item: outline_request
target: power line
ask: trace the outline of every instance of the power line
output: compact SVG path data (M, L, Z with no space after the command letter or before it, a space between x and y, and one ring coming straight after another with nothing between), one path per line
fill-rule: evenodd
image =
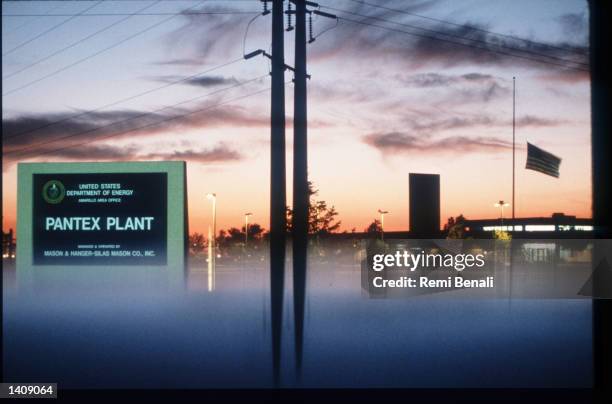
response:
M401 33L413 36L440 41L486 51L499 54L523 59L550 65L576 70L588 72L590 69L572 66L567 66L566 64L556 63L551 61L534 58L524 55L520 55L484 47L476 46L472 44L434 36L416 33L393 28L385 26L352 19L345 17L338 17L345 21L361 25L374 27L387 30L393 32ZM365 19L370 18L367 16L363 16Z
M8 139L29 133L77 118L100 111L104 109L124 103L140 97L171 86L182 83L219 69L233 64L243 60L241 56L240 58L235 59L186 77L166 83L162 85L118 100L101 106L91 110L84 111L68 117L55 121L27 130L3 136L4 139Z
M259 13L256 15L251 19L249 21L247 24L243 38L243 55L246 55L246 41L249 29L251 25L256 19L262 15L262 14Z
M167 110L206 97L243 86L250 83L260 80L269 75L267 74L234 85L192 98L167 106L143 113L121 120L113 122L73 134L68 135L42 142L29 146L20 149L14 150L4 153L4 156L20 156L24 154L31 154L30 150L49 144L64 140L81 136L95 132L101 129L111 127L118 124L122 124ZM141 129L153 125L155 125L181 117L188 116L207 109L205 108L173 116L161 120L152 124L148 124L144 126L131 129L120 133L128 133L134 130ZM91 141L97 141L106 137L98 138Z
M98 0L2 0L3 3L20 3L53 2L65 3L84 2L89 2L100 1ZM237 3L244 2L248 2L253 3L254 0L207 0L207 2L227 2L231 3L233 2ZM104 0L108 3L115 2L121 3L138 2L146 1L144 0ZM198 0L162 0L160 1L173 3L174 2L179 3L191 2L200 1Z
M138 130L146 129L146 128L158 125L162 123L174 120L180 118L214 109L227 104L269 91L270 87L265 89L261 90L231 99L225 101L208 107L196 110L183 114L170 117L163 120L120 132L79 143L67 146L41 152L37 155L42 155L56 153L59 151L65 150L74 147L83 146L95 142L108 139L117 136L126 134Z
M396 9L383 5L375 4L360 0L347 0L356 3L385 10L425 19L436 22L461 27L465 26L462 24L450 21L431 17L406 11L407 10ZM489 34L526 42L526 43L549 47L560 50L577 52L575 53L587 54L588 52L580 49L563 47L523 38L512 35L500 33L476 27L470 27L474 30Z
M26 45L62 26L76 18L80 14L84 13L92 9L102 3L105 0L99 0L94 4L88 7L84 10L74 15L51 27L39 34L23 42L7 51L2 54L3 57Z
M126 17L120 19L110 24L79 40L52 53L9 74L2 77L5 79L12 77L37 65L57 55L82 43L120 24L129 19L135 15L135 13L130 14L126 14ZM143 11L152 7L159 3L162 0L158 0L145 6L138 10L137 12Z
M335 24L331 25L324 29L313 37L312 39L314 40L320 37L324 34L338 27L340 20L337 18L335 18Z
M30 86L55 75L79 64L103 53L114 48L165 23L176 17L178 15L172 15L145 28L119 41L80 59L52 72L32 81L31 81L2 94L3 97L14 93ZM187 9L187 10L195 8L205 2L207 0L203 0L197 4Z
M259 12L257 11L239 11L234 10L230 11L220 11L198 12L159 12L151 13L153 12L145 13L98 13L76 14L2 14L2 17L64 17L68 16L87 17L100 17L123 16L159 16L182 15L223 15L246 14L251 14ZM165 0L158 0L161 1Z
M24 22L18 26L11 28L13 29L7 30L4 34L6 35L11 34L19 30L37 20L37 18L33 18ZM56 10L61 7L61 4L57 4L53 6L44 14L48 14Z
M452 34L439 31L409 24L394 21L374 16L370 16L350 11L322 5L321 7L327 8L332 10L349 14L365 18L378 20L384 22L432 33L438 35L443 35L447 37L471 41L471 43L479 43L487 46L494 46L507 49L511 51L515 51L533 55L537 57L544 57L566 63L570 63L583 66L588 67L587 63L567 59L534 51L527 49L523 49L504 44L496 44L485 40ZM472 29L471 25L469 28Z

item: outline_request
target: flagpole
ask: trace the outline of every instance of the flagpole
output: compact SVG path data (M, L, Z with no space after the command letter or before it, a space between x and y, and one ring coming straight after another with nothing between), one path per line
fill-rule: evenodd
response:
M515 198L515 96L516 92L515 85L515 77L513 77L513 109L512 136L513 140L512 145L512 159L513 157L512 166L512 219L515 220L515 205L516 207Z

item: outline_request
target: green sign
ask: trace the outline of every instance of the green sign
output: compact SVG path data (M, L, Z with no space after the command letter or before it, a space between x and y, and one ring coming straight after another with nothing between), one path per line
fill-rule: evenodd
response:
M185 172L185 162L122 162L118 163L22 163L18 165L18 225L17 267L35 269L39 267L68 266L95 268L146 266L165 266L184 269L187 243Z

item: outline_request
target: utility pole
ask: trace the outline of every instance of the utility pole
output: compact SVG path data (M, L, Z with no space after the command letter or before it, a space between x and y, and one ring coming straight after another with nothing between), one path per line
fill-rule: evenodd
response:
M296 7L295 11L287 11L288 15L295 14L295 48L294 73L294 143L293 150L294 154L293 175L293 239L294 254L296 249L300 252L307 247L309 204L307 136L307 81L310 77L307 72L307 52L306 17L310 18L309 23L310 31L308 43L316 41L312 31L312 14L337 20L337 16L317 10L309 11L306 7L319 7L317 3L304 0L290 0ZM293 30L292 26L287 30Z
M306 0L295 0L295 32L294 117L294 141L293 152L294 156L293 171L293 232L292 236L293 244L293 275L294 297L295 338L296 366L299 377L301 373L303 345L303 319L304 315L308 233L309 199L307 151L307 95L306 46Z
M284 50L283 0L272 0L272 44L271 67L271 168L270 201L270 250L271 308L273 355L273 368L275 381L278 385L280 379L280 363L284 278L284 268L286 241L286 176L285 145L285 114L284 73L285 69Z
M294 155L293 174L293 246L305 247L307 240L308 215L309 201L307 155L307 91L306 52L306 0L295 0L296 7L295 14L296 18L295 29L295 58L294 91L294 142L293 149Z
M284 56L283 0L272 0L272 29L271 82L272 86L271 93L271 177L270 219L271 243L280 255L284 255L285 250L286 216L286 172L285 149L285 112L284 73L285 69Z
M304 309L305 303L308 240L309 200L308 172L307 111L307 81L310 77L307 72L307 44L315 41L312 30L312 13L326 18L337 19L334 15L317 10L311 11L307 10L307 6L317 8L318 4L310 1L302 0L290 0L295 6L295 11L289 9L287 13L291 22L291 15L295 13L295 47L294 72L294 141L293 152L294 156L293 169L293 229L292 233L293 249L293 280L295 335L296 369L299 378L301 373L303 346ZM307 40L307 16L310 30ZM290 25L287 30L294 30Z
M247 60L262 54L271 60L272 91L271 96L271 160L270 243L271 309L274 377L277 384L280 380L280 344L281 340L286 232L286 189L284 79L284 70L289 68L294 74L295 91L294 108L293 224L294 296L296 352L298 375L301 367L303 340L303 330L308 232L309 198L307 152L307 96L306 81L311 77L307 74L306 61L306 45L315 41L312 26L312 14L337 20L337 16L317 10L309 11L306 7L318 7L317 3L304 0L291 0L287 11L288 31L293 31L292 16L296 15L295 54L295 68L289 66L284 63L283 16L284 12L282 0L261 0L264 6L263 16L269 14L267 3L272 1L272 55L259 48L243 56ZM306 34L306 17L310 31L308 41ZM291 3L296 4L296 10L292 10Z
M299 249L305 248L307 241L309 203L307 149L307 91L306 52L306 0L295 0L295 14L296 18L295 27L295 58L294 91L294 140L293 151L294 155L293 172L293 245Z
M515 208L516 204L515 199L515 110L516 88L516 81L514 76L513 79L513 118L512 137L513 141L512 142L512 160L513 158L512 165L512 219L515 219Z

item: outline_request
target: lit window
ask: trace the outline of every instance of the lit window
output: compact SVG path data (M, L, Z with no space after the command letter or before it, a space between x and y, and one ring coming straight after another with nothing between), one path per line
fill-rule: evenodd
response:
M555 231L555 225L526 225L525 228L526 231Z

